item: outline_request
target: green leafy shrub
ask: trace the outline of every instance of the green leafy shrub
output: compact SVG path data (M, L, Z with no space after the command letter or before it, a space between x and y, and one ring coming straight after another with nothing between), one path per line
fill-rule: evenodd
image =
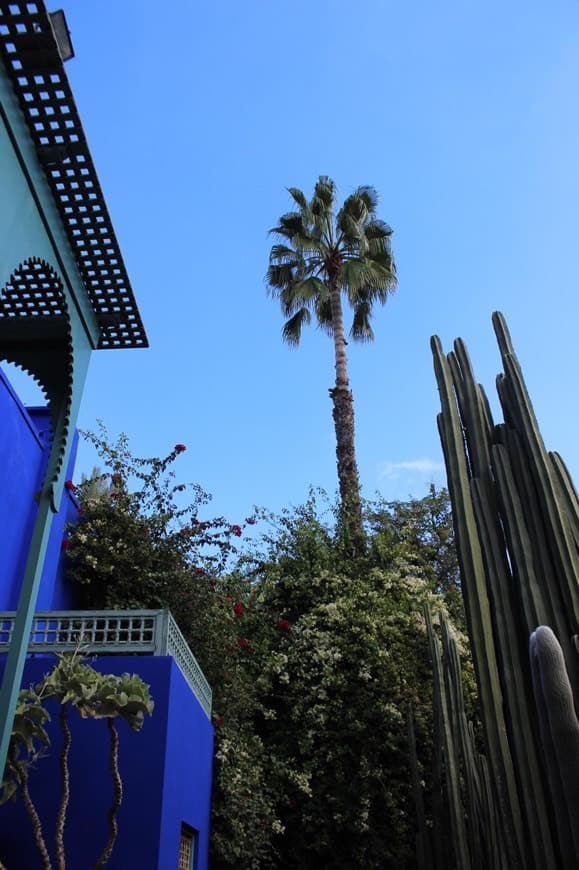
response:
M406 726L407 704L413 706L419 758L430 758L432 737L432 678L422 609L427 600L435 616L443 608L454 618L458 643L466 663L467 645L461 630L462 611L457 596L458 577L447 492L432 490L425 498L404 503L371 502L366 509L367 550L355 558L339 531L339 512L322 493L313 491L305 504L275 516L261 510L238 526L223 519L205 520L206 497L199 489L176 483L172 465L182 450L176 448L164 459L135 460L124 437L111 447L103 432L90 436L106 466L103 486L87 480L78 490L84 514L69 540L70 577L81 586L90 607L170 608L212 685L214 696L215 753L212 828L212 867L217 870L277 867L382 868L414 866L414 816ZM262 535L239 552L239 536L258 520ZM472 700L472 673L466 664L466 697Z

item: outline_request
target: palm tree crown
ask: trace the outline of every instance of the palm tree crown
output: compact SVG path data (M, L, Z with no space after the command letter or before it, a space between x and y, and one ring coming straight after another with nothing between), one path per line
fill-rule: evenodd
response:
M270 232L281 240L271 248L270 263L266 279L272 295L279 298L284 316L288 318L283 328L283 337L289 344L297 345L300 340L302 327L310 323L313 312L321 327L333 336L336 325L333 316L331 295L333 290L344 294L354 311L350 335L354 340L367 341L375 338L370 322L373 303L385 304L388 296L396 287L396 273L391 248L392 229L383 221L375 218L378 199L375 189L368 186L360 187L346 199L339 211L335 213L335 183L326 176L321 176L316 184L313 198L309 203L301 190L289 187L289 192L299 209L282 216L278 224Z

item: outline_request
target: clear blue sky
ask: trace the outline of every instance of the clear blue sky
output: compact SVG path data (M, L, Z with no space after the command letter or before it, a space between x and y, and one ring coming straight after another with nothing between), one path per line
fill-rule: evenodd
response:
M104 351L94 355L80 421L88 429L100 416L114 434L125 430L138 454L159 454L181 441L189 447L178 463L185 479L197 481L214 495L213 510L238 523L256 503L275 509L304 500L309 483L336 489L334 438L328 389L333 379L332 347L327 337L311 328L295 352L281 342L281 313L266 295L264 281L270 243L266 232L289 206L288 185L310 192L319 173L333 177L343 197L360 184L373 184L381 195L380 215L392 225L400 289L376 315L374 346L349 346L351 382L356 402L358 459L365 495L380 491L387 499L425 494L429 480L444 481L436 423L438 400L429 347L429 335L439 333L447 350L456 336L466 339L477 374L495 404L494 378L501 367L490 320L493 309L506 314L548 448L558 450L579 480L577 389L578 362L579 138L579 4L562 0L477 0L390 2L386 0L250 0L246 3L130 0L65 0L64 6L77 56L66 67L152 347L147 351ZM83 449L80 470L91 468L93 458Z

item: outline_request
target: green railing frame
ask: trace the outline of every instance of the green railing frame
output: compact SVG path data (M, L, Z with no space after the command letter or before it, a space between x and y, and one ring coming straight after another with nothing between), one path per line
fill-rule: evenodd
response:
M212 690L202 670L169 610L109 610L105 611L48 611L36 612L33 618L28 651L29 655L72 651L79 648L91 655L136 655L171 656L208 717L211 718L212 700ZM0 612L0 655L8 652L16 620L16 612Z

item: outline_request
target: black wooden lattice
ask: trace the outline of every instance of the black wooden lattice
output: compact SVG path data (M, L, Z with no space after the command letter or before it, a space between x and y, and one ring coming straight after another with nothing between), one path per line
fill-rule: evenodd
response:
M147 347L148 342L75 103L46 10L42 2L11 2L0 0L0 53L11 80L64 225L99 326L100 333L99 348Z

